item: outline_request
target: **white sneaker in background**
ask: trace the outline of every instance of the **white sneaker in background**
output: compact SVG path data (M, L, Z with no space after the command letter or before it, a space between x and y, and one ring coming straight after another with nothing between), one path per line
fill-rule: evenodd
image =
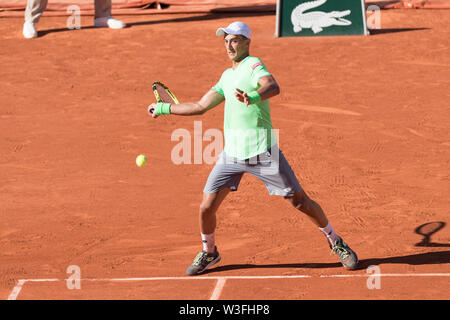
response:
M103 18L98 18L94 19L94 25L97 27L107 27L111 29L121 29L125 27L125 23L120 20L115 19L111 17L101 17Z
M37 33L35 26L35 24L31 22L25 22L23 28L23 37L27 39L36 38L38 34Z

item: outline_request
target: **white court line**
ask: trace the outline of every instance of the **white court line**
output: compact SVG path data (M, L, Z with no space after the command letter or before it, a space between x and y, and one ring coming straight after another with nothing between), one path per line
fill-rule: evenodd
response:
M217 300L219 299L225 284L227 279L225 278L220 278L219 280L218 278L216 285L212 294L209 300Z
M209 280L232 279L274 279L297 278L308 278L312 276L306 275L294 275L292 276L202 276L197 276L175 277L154 277L132 278L122 278L100 279L81 279L81 281L143 281L166 280Z
M8 297L7 300L16 300L23 287L26 282L52 282L59 281L59 279L20 279L22 280L18 280L18 282L16 286L13 289L11 293Z
M11 293L8 297L7 300L16 300L17 298L17 297L22 289L23 286L26 281L27 280L19 280L17 284L13 289Z
M324 278L338 278L359 277L367 277L371 276L372 277L376 276L385 277L449 277L450 273L429 273L407 274L394 274L375 273L371 274L366 274L344 275L322 275L319 277Z
M80 281L102 282L115 281L119 282L132 281L145 281L178 280L217 280L216 286L210 299L213 300L213 298L218 299L225 284L226 280L235 279L251 280L254 279L291 279L312 278L318 276L304 275L282 275L276 276L204 276L192 277L194 276L186 277L152 277L130 278L104 278L80 279ZM386 274L381 273L377 274L348 274L326 275L320 275L319 278L348 278L381 276L388 277L450 277L450 273L406 273L404 274L396 273ZM50 282L67 281L67 279L20 279L8 297L8 300L16 300L26 282Z

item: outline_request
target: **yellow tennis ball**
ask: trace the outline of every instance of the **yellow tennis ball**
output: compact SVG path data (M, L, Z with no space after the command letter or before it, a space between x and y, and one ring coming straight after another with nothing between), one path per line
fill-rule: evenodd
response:
M142 155L137 156L136 161L137 166L141 167L145 165L147 161L147 160L146 156L141 154Z

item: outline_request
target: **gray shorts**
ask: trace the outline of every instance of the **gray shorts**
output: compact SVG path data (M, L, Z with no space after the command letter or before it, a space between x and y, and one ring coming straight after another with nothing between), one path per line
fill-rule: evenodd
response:
M264 153L249 159L243 160L239 160L233 157L227 156L224 151L220 154L219 158L211 172L204 188L203 192L209 194L218 192L221 188L229 188L233 191L237 190L241 179L244 173L249 173L256 177L264 183L269 191L270 195L276 195L289 197L302 189L293 171L281 151L276 145Z

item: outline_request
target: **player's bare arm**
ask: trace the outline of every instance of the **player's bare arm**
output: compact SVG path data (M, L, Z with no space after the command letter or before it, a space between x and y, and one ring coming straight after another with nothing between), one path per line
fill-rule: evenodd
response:
M209 90L198 102L190 102L178 104L172 104L170 110L170 114L174 115L189 116L196 115L200 115L215 107L225 100L224 96L217 92L213 90ZM157 104L152 103L148 108L148 110L155 109ZM157 118L158 116L155 112L150 113L153 118Z
M261 87L257 90L261 100L265 100L275 96L280 93L280 89L278 84L273 76L266 76L260 78L258 83ZM249 97L248 93L244 92L238 88L236 88L235 96L239 101L243 102L248 106L251 102L251 97Z

